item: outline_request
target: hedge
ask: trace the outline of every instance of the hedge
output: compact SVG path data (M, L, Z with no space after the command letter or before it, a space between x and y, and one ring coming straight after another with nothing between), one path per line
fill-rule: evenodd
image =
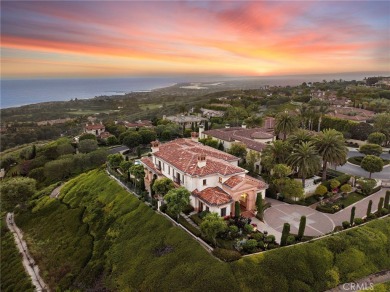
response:
M223 261L228 262L230 262L238 260L241 258L241 254L238 251L225 249L221 248L215 248L212 253L217 257Z
M330 213L332 214L336 212L335 211L332 207L317 205L316 210L321 212Z
M179 216L178 224L179 222L182 225L193 234L198 237L202 236L200 230L189 223L186 219L181 216Z

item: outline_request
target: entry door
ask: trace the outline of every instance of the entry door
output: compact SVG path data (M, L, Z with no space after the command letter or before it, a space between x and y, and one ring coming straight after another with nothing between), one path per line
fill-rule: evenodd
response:
M198 207L199 205L198 211L201 212L203 211L203 203L199 201Z

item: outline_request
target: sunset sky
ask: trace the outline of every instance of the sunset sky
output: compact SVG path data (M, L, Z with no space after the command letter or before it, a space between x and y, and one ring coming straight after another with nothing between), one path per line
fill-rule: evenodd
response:
M255 76L347 72L390 71L390 1L285 1L254 2L234 1L211 1L207 2L191 1L123 1L119 2L113 1L1 1L1 67L2 78L72 77L107 77L181 75L193 75Z

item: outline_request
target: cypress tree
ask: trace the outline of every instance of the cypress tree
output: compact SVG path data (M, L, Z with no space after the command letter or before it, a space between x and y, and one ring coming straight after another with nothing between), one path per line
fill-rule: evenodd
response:
M355 211L356 207L354 205L351 210L350 223L351 227L353 225L355 216Z
M140 158L141 158L141 149L139 145L136 150L137 152L137 157Z
M370 200L367 208L367 214L366 212L367 219L371 214L372 204L372 200Z
M298 233L298 238L299 240L302 239L302 238L304 234L306 223L306 216L301 216L299 228Z
M381 211L383 207L384 199L385 198L381 197L378 204L378 208L377 213L379 217L381 215Z
M30 157L30 159L34 159L36 156L36 145L34 145L36 144L32 145L32 149Z
M256 202L257 214L261 220L263 217L263 199L261 193L259 193L258 195L257 193Z
M240 205L240 204L237 200L235 203L235 217L240 217L241 212Z
M386 191L386 193L384 203L384 208L389 209L390 193L390 191Z
M290 225L289 223L285 223L283 227L283 229L281 239L281 246L285 246L287 241L287 237L289 236L290 230Z

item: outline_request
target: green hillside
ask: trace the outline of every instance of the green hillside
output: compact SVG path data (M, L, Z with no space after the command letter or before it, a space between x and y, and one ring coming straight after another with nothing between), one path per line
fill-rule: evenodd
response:
M105 288L111 291L305 291L319 291L390 267L390 218L373 221L365 226L350 230L323 240L275 250L263 254L251 256L229 264L221 262L213 257L185 232L128 193L114 181L110 179L104 171L95 170L75 178L64 186L59 200L43 197L32 202L29 211L17 216L17 223L25 233L32 252L43 272L43 276L52 288L59 287L62 291L66 288L84 290L89 287L95 290Z

